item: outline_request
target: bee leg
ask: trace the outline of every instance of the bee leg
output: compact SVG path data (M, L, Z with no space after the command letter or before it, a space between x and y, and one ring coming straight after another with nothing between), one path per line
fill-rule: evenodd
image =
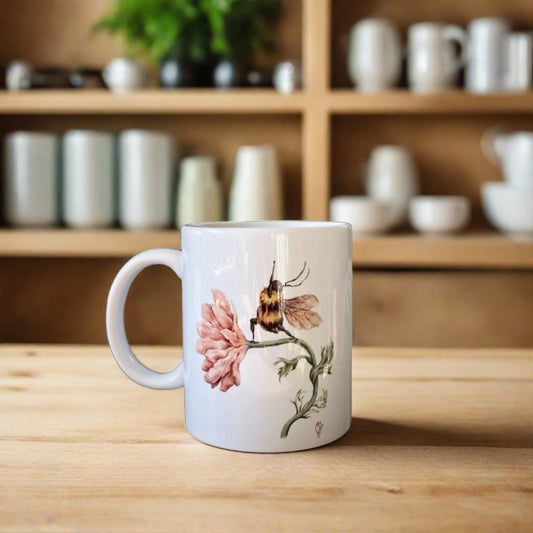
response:
M257 326L257 318L252 318L250 321L250 327L252 334L252 341L254 341L255 329L256 324Z
M294 339L297 339L297 337L296 337L285 328L282 326L279 328L286 334L290 337Z

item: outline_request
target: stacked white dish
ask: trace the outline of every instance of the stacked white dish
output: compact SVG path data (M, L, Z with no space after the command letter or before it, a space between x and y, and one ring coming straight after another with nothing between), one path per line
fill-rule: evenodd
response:
M502 167L504 182L489 182L482 184L481 189L483 207L487 218L494 227L514 238L533 238L533 132L521 131L510 133L504 133L489 129L482 138L482 147L487 158Z

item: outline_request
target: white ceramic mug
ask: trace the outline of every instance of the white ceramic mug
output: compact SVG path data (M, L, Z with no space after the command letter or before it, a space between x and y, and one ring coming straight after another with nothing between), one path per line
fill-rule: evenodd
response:
M374 199L390 205L390 225L397 225L403 223L407 217L409 201L413 197L418 194L419 188L418 174L415 161L410 151L403 146L389 145L382 145L372 150L366 169L365 182L367 194Z
M453 87L457 80L458 72L465 61L466 39L466 33L461 27L453 25L447 25L427 22L411 25L408 32L408 80L411 91L419 93L429 93L441 91ZM454 46L457 42L461 51L458 56L456 53Z
M533 70L533 36L531 32L516 32L509 35L506 41L505 83L505 90L512 92L524 92L532 88Z
M465 73L465 86L468 91L479 93L492 93L504 90L505 63L505 50L507 37L510 31L509 22L503 18L493 17L474 19L468 26L468 56Z
M62 193L63 219L66 225L75 228L90 228L111 226L115 221L115 205L116 173L114 142L114 136L110 133L98 131L80 130L72 130L65 133L63 139L63 180Z
M58 199L59 175L59 141L57 136L49 133L19 131L8 134L5 140L5 157L4 196L6 221L13 226L27 227L54 226L59 222L59 203Z
M174 138L161 132L146 130L125 130L119 136L119 218L121 225L125 228L135 230L160 229L170 226L172 218L172 198L174 190L176 155L176 144Z
M237 152L234 174L229 195L229 220L236 221L265 220L277 220L283 218L283 198L281 176L276 149L270 145L241 146Z
M348 70L351 81L358 90L364 92L381 92L389 89L397 84L401 75L402 51L399 31L393 23L383 18L371 18L361 20L354 25L351 31L348 55Z
M508 133L492 128L485 132L482 138L482 148L485 155L491 162L501 166L503 174L505 180L517 186L533 186L533 132L523 131Z
M221 221L223 216L223 196L222 187L216 176L216 167L214 158L209 156L196 156L184 158L180 163L180 178L177 193L176 211L175 222L177 227L192 223L211 222Z
M182 228L182 251L162 249L143 252L126 263L113 282L107 304L107 332L113 355L124 372L137 384L156 389L185 388L185 421L188 431L196 438L208 444L233 450L257 452L287 452L317 447L338 439L348 431L351 421L352 236L349 224L325 222L263 222L187 225ZM136 359L127 341L124 325L124 306L130 285L141 270L155 264L167 265L183 280L183 359L174 370L162 373L150 370Z
M108 64L102 73L103 78L108 88L113 92L122 93L141 88L146 85L146 72L143 66L138 62L132 59L126 58L116 58Z

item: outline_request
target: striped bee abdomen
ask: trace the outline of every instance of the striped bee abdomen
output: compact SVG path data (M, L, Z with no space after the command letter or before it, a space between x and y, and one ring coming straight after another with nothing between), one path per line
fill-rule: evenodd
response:
M259 306L257 312L257 322L266 330L275 333L279 332L283 322L283 317L281 309L280 293L274 290L269 294L267 287L261 291L259 298Z

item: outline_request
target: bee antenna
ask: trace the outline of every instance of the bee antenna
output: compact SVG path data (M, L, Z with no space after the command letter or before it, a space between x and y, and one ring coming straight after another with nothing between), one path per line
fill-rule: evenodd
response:
M299 273L294 279L288 281L283 285L286 287L297 287L301 285L306 281L310 274L310 268L307 268L307 272L306 269L307 265L305 261L302 269ZM299 282L298 280L302 277L300 276L304 275L303 280L302 278Z
M271 274L269 282L269 284L272 284L274 277L274 273L276 261L274 260Z

